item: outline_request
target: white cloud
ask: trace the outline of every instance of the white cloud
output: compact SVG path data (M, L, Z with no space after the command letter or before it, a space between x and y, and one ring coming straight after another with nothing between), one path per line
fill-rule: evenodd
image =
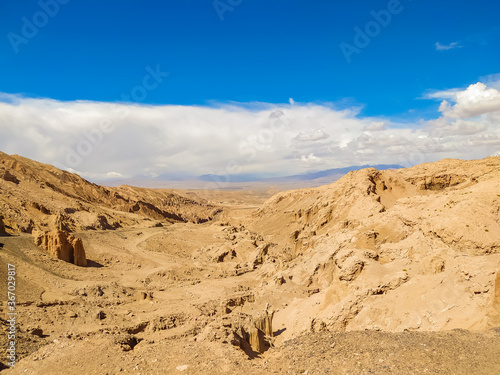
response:
M433 99L442 100L444 99L451 100L455 99L456 95L456 93L460 91L460 89L453 89L436 91L438 90L430 91L429 91L422 96L422 99Z
M442 44L438 42L436 42L435 45L437 51L442 51L449 50L463 47L457 42L453 42L447 45L446 44Z
M358 108L339 110L330 105L296 103L279 105L266 103L220 104L210 106L136 105L83 101L63 102L50 99L35 99L0 93L0 150L11 154L15 153L71 171L92 179L164 175L176 176L212 174L227 175L246 173L273 175L297 174L319 166L331 168L368 164L391 164L412 165L416 163L436 160L446 157L481 158L499 150L500 138L499 92L479 83L464 90L443 91L453 93L442 107L442 116L437 119L409 124L397 124L387 119L361 117Z
M466 90L455 92L453 100L455 103L454 105L445 100L441 104L439 109L445 116L453 118L469 118L492 112L500 111L500 92L494 88L489 88L483 83L479 82L469 86Z

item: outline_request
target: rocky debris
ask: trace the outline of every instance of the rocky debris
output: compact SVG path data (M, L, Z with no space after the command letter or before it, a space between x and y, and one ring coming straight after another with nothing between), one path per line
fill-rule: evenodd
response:
M133 335L129 334L125 334L119 336L114 339L114 344L119 346L121 350L125 351L129 351L133 350L138 343L142 340Z
M156 317L149 321L147 328L149 332L154 332L172 329L177 327L183 324L188 318L183 314L179 313L180 314L171 314L163 316Z
M76 265L86 267L87 265L87 261L83 244L81 239L77 238L65 231L58 230L50 232L40 231L33 233L35 244L40 247L46 250L50 255L54 257Z
M210 300L210 301L194 305L200 312L202 316L212 317L216 315L220 315L222 314L222 310L220 309L221 305L215 300Z
M353 374L396 374L400 375L413 374L497 374L500 363L500 331L491 330L480 332L476 331L456 330L441 332L406 332L402 333L366 331L348 332L318 332L299 335L270 351L266 358L267 368L274 369L275 373L286 374L330 375Z
M0 227L3 231L3 234L12 235L22 233L32 233L33 229L35 228L35 224L33 220L18 212L14 213L14 215L9 215L9 212L7 210L2 212L3 219L1 220Z
M176 313L172 314L168 314L155 317L151 319L142 321L127 327L124 329L127 334L135 335L146 331L151 333L160 331L169 330L183 325L190 317L182 313Z
M318 288L311 288L307 290L308 297L309 296L316 294L320 292L320 289Z
M17 326L16 329L16 362L17 362L35 352L49 343L48 335L44 334L40 328L25 327ZM0 334L0 348L7 348L9 345L8 333L10 323L0 317L0 330L3 334ZM0 371L11 367L6 366L2 367L2 361L5 365L7 363L6 354L0 359Z
M131 326L126 328L125 330L127 333L128 334L137 334L145 331L149 324L149 321L144 321L135 324Z
M125 301L137 301L137 295L132 288L127 288L117 284L116 282L112 282L108 284L102 284L88 285L84 287L72 290L69 294L73 296L80 297L90 301L96 301L108 303L112 301L120 302Z

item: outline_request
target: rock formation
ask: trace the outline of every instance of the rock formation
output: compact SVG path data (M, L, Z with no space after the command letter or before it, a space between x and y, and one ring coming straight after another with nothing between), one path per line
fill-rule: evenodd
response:
M51 256L79 266L87 267L87 261L82 241L81 239L77 238L65 231L59 230L49 232L45 231L34 232L33 234L36 245L41 247L47 251Z
M274 312L269 312L267 308L264 312L259 314L255 317L247 317L242 325L241 324L235 332L241 337L240 345L244 350L248 343L253 352L262 353L271 347L270 340L273 336L272 323Z

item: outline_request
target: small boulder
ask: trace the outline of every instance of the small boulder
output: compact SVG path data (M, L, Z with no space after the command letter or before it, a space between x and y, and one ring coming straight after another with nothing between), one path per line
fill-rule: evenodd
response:
M37 327L38 328L33 328L29 329L29 332L30 334L35 336L42 337L44 336L43 331L41 328Z

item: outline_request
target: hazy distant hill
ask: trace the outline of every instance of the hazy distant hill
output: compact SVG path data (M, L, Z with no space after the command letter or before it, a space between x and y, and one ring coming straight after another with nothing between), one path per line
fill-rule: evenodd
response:
M271 186L280 190L305 187L314 187L334 182L349 172L372 167L380 170L405 168L400 165L392 164L390 165L375 165L353 166L342 168L337 168L320 171L311 171L300 174L287 176L267 178L257 174L250 174L232 175L226 176L214 174L207 174L199 176L195 176L186 174L170 174L166 173L155 177L140 175L127 179L95 181L106 186L117 186L124 185L139 186L151 188L197 189L211 189L232 190L236 189L241 190L265 190Z
M271 178L260 178L255 175L251 174L231 176L231 182L257 182L280 183L287 183L303 181L310 181L322 178L330 178L331 183L335 180L352 171L368 168L375 168L379 170L396 169L404 168L403 166L394 164L395 165L375 165L353 166L342 168L336 168L324 170L322 171L308 172L301 174ZM202 181L224 181L226 177L212 174L207 174L199 177L198 179Z

